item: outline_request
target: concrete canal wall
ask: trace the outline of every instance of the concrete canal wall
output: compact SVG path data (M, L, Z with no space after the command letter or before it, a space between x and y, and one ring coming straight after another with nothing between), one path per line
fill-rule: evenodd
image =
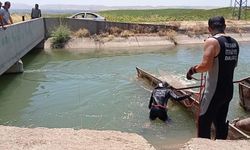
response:
M92 34L98 34L104 32L105 32L111 28L112 27L117 27L121 29L127 30L134 29L141 30L143 29L154 30L156 31L162 29L172 29L177 30L177 27L164 25L144 24L128 23L116 22L100 21L84 20L80 19L62 18L45 18L45 24L46 36L48 37L54 29L60 25L65 25L69 27L71 31L76 31L82 28L88 29L91 35Z

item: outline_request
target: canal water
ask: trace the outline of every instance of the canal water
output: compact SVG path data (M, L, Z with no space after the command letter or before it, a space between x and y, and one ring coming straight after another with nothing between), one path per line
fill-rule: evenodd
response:
M22 74L2 75L0 78L0 124L5 125L23 127L32 127L65 128L107 130L113 130L137 133L145 138L158 149L174 149L179 147L191 138L196 136L196 130L193 115L178 105L170 102L169 105L169 115L172 120L169 124L165 124L160 121L151 122L148 118L148 105L150 94L146 85L141 81L137 79L135 67L140 67L159 76L173 76L185 84L195 84L194 82L185 80L185 73L189 67L200 62L202 54L202 45L192 45L188 46L178 46L169 50L162 48L155 48L143 53L139 50L129 50L117 53L114 50L110 53L99 51L90 53L70 52L67 50L56 50L44 51L37 53L30 53L23 58L25 72ZM239 63L235 73L235 79L239 79L250 75L250 44L241 44L241 49ZM231 120L237 117L249 115L239 105L238 87L235 85L235 93L230 108L228 119Z

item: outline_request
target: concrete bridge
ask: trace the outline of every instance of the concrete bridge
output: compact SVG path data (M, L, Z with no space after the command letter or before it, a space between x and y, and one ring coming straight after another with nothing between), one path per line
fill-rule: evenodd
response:
M49 37L50 33L58 26L62 24L68 26L71 31L76 31L82 28L88 29L91 34L98 34L103 32L107 32L111 27L117 27L121 29L128 30L133 29L137 30L146 29L154 30L165 29L175 29L175 27L171 26L162 25L144 24L122 23L118 22L98 21L64 18L41 18L22 22L8 26L6 30L0 29L0 75L6 72L11 73L23 72L23 65L20 59L31 50L35 48L35 49L39 48L43 48L44 40Z
M0 29L0 75L7 71L9 68L9 72L22 72L23 70L22 62L20 61L23 56L40 43L44 41L45 37L45 30L44 23L43 19L30 20L32 21L22 22L14 25L8 26L6 30Z

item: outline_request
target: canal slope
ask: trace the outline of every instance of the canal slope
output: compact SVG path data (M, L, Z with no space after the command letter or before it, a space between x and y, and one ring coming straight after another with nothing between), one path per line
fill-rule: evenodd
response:
M126 49L126 51L128 47L133 48L138 48L163 46L167 48L171 48L175 45L173 41L169 40L166 36L161 36L153 35L147 34L149 35L132 36L124 38L125 37L114 37L111 39L108 37L99 38L97 41L95 37L79 38L74 37L66 44L64 48L67 49L82 49L83 52L89 52L85 50L102 49L106 49L106 50L114 48ZM197 36L191 37L187 35L183 34L179 34L174 37L175 42L179 45L199 44L203 44L205 40L210 35L206 34L201 36ZM237 33L231 33L227 35L229 35L236 39L239 42L249 42L250 40L250 34L248 33L239 34ZM51 38L49 38L45 43L45 49L50 49L51 42Z

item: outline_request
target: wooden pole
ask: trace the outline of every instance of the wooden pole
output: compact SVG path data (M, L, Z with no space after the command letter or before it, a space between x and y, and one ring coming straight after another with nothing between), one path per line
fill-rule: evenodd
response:
M179 88L173 88L178 91L178 90L182 90L196 88L200 88L201 86L200 85L196 85L196 86L185 87Z

